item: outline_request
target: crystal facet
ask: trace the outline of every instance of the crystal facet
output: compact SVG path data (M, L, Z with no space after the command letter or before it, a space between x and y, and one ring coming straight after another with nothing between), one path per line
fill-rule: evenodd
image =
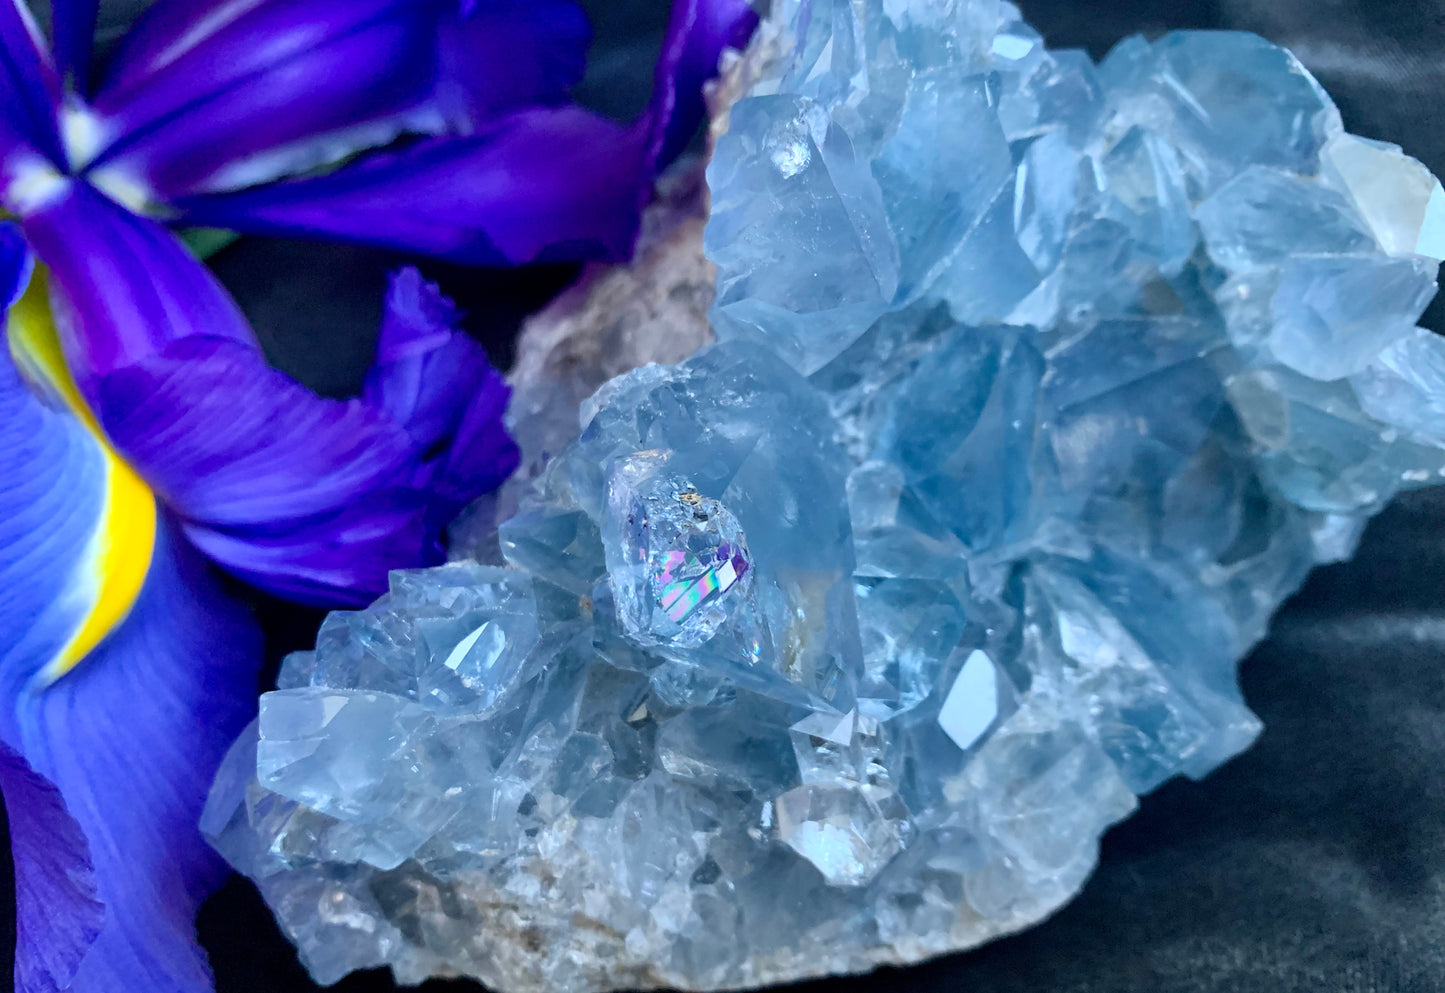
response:
M615 371L612 321L566 354L595 354L595 367L556 374L566 411L548 406L545 376L528 381L537 415L520 509L499 527L500 567L467 563L399 575L377 605L326 620L315 651L293 655L218 778L203 824L221 852L257 882L318 980L385 964L403 981L465 973L507 993L578 993L617 988L734 988L911 961L981 943L1042 919L1078 890L1095 862L1099 835L1171 776L1201 777L1248 746L1261 729L1236 686L1236 665L1314 564L1349 556L1366 519L1399 490L1445 479L1445 340L1416 326L1445 254L1445 194L1430 172L1396 148L1347 135L1328 96L1291 54L1251 34L1185 33L1122 42L1097 68L1080 52L1054 52L1001 0L780 0L756 43L753 90L731 109L708 176L714 201L704 243L720 271L712 324L721 343L675 365ZM582 383L593 386L574 436L569 411Z

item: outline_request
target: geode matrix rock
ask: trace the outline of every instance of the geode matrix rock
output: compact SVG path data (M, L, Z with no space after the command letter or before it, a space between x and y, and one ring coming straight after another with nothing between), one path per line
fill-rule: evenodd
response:
M1260 728L1236 689L1235 666L1313 564L1349 555L1364 520L1401 488L1437 481L1445 464L1445 346L1414 323L1432 295L1445 241L1445 193L1428 171L1393 147L1345 135L1330 99L1290 54L1248 34L1188 33L1125 41L1097 67L1080 52L1048 52L1011 5L990 0L792 0L765 30L785 54L734 108L712 164L707 251L719 268L714 347L675 366L646 366L611 380L581 406L582 435L544 465L498 536L504 568L467 562L394 576L392 592L368 609L327 618L315 651L294 655L220 774L203 825L231 862L255 880L319 981L386 964L404 981L464 973L503 991L565 993L632 987L734 988L915 960L982 942L1036 922L1076 893L1095 862L1099 835L1168 777L1203 775L1248 746Z

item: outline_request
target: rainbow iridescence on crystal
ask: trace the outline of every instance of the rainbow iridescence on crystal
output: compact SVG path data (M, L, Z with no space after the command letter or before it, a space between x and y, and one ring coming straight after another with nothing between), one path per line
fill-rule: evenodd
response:
M608 512L603 526L617 540L608 544L618 552L609 563L609 582L630 635L661 647L672 645L695 647L711 639L727 618L730 605L748 599L751 581L746 539L735 517L716 500L701 495L691 481L667 471L667 455L643 453L622 460L610 471Z

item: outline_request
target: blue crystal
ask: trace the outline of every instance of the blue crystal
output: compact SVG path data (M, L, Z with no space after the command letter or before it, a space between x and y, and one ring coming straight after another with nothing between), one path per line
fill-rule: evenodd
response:
M1001 127L990 79L959 68L920 73L912 79L894 132L873 165L893 235L899 246L901 274L899 293L909 298L933 282L958 252L960 242L999 203L1010 203L1015 170L1010 147Z
M1445 339L1421 328L1414 328L1380 353L1369 366L1350 380L1365 414L1377 421L1395 426L1430 443L1445 446Z
M1038 386L1044 370L1043 358L1025 332L959 326L908 377L897 384L890 412L879 433L875 457L902 466L905 478L926 507L968 547L979 552L1016 539L1027 512L1034 477L1030 465Z
M862 713L885 720L918 707L930 693L968 626L968 616L958 594L947 582L905 578L879 578L859 581L856 590L865 666L860 706Z
M1290 256L1305 253L1332 255L1373 254L1375 241L1344 195L1314 180L1278 170L1255 166L1241 172L1199 205L1194 214L1212 259L1224 268L1236 272L1284 263Z
M1341 130L1340 115L1324 90L1290 52L1254 35L1236 32L1173 32L1151 44L1136 36L1119 44L1101 64L1100 71L1114 117L1107 129L1122 129L1125 123L1143 125L1176 147L1201 195L1212 191L1237 172L1252 165L1274 166L1305 175L1316 173L1320 148L1329 136Z
M1359 371L1385 348L1408 334L1436 291L1436 265L1426 260L1343 256L1293 259L1281 268L1280 281L1273 298L1274 329L1266 341L1279 362L1317 380L1337 380Z
M1185 177L1176 149L1160 137L1135 125L1096 161L1103 201L1101 215L1123 224L1135 250L1148 258L1153 266L1163 273L1177 273L1192 253L1196 237L1190 216Z
M1002 0L781 0L754 66L767 70L731 112L708 174L714 200L705 245L720 274L712 321L721 343L673 367L645 366L610 381L582 406L579 437L548 462L498 536L503 566L466 563L398 575L382 601L326 620L314 651L290 656L258 722L228 756L204 819L217 848L258 883L319 980L386 964L405 982L461 972L503 991L565 993L665 985L718 990L864 969L973 946L1050 914L1084 883L1103 831L1171 776L1201 777L1248 746L1261 729L1237 688L1236 666L1313 565L1349 555L1367 518L1401 489L1445 480L1445 340L1417 326L1445 254L1445 188L1401 149L1347 135L1328 96L1290 53L1250 34L1187 33L1124 41L1096 68L1082 52L1055 52Z
M729 182L715 185L713 212L706 237L710 255L729 271L719 282L715 321L735 329L735 334L769 340L771 347L788 348L795 364L805 368L823 364L882 313L897 291L900 277L897 241L890 230L879 185L845 133L820 106L805 98L780 95L743 103L733 109L739 134L749 133L751 140L720 147L711 168ZM801 282L790 260L806 257L815 262Z
M1030 144L1016 172L1012 202L1013 225L1020 247L1031 260L1039 273L1050 273L1057 264L1069 234L1069 227L1079 195L1079 172L1082 162L1063 133L1054 132L1043 136Z

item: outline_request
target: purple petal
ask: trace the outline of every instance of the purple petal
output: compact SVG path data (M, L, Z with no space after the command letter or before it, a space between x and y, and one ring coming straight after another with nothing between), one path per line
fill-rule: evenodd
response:
M506 428L504 419L511 390L504 378L493 369L470 391L471 400L453 429L445 456L432 487L445 509L443 525L450 524L462 508L501 485L520 464L520 450Z
M535 103L558 101L579 76L589 33L573 0L495 0L464 19L456 11L456 0L262 0L213 11L187 0L163 0L139 25L117 58L118 74L96 97L95 108L109 134L93 167L143 185L161 200L200 191L233 189L335 161L357 150L388 143L401 131L433 132Z
M21 231L13 223L0 221L0 326L3 326L3 312L9 308L25 289L30 277L32 264L30 254Z
M107 467L103 451L81 422L59 404L43 401L15 366L7 330L0 337L0 591L0 695L12 697L24 692L34 678L61 654L85 620L93 600L91 537L105 510ZM0 302L8 307L14 295L16 266L12 250L0 248ZM0 224L0 245L14 242L13 227ZM6 725L0 713L0 734Z
M0 4L0 160L10 160L25 145L40 153L54 165L63 164L64 158L56 118L60 97L60 82L37 28L23 4L9 0Z
M216 2L212 0L155 0L134 20L117 46L100 88L112 92L141 85L153 74L164 71L176 58L222 33L254 8L273 0L252 0L240 4Z
M520 453L502 425L511 389L488 359L485 349L458 329L460 315L434 284L427 283L416 269L407 268L392 277L380 332L377 360L364 385L363 398L406 429L419 451L447 451L443 466L432 481L433 492L450 499L457 509L494 487L515 468Z
M435 139L399 153L377 156L328 176L273 185L228 196L195 198L179 202L188 222L262 234L312 237L378 244L476 265L515 265L542 260L627 258L635 239L641 209L650 180L645 135L574 107L521 112L505 119L487 134L465 139Z
M362 398L407 430L416 446L428 448L440 441L459 416L458 408L467 405L476 383L497 375L489 364L484 348L458 330L461 315L436 286L425 281L417 270L409 267L391 276L379 335L376 360L365 381Z
M24 230L35 253L49 267L56 296L56 312L67 357L83 393L90 396L96 380L119 368L141 360L177 340L198 334L256 347L254 336L238 307L214 277L172 234L153 222L130 214L83 183L71 180L61 194L22 219Z
M151 59L150 71L126 85L104 85L93 103L108 139L91 164L144 183L161 198L206 184L243 185L254 174L264 176L277 166L245 161L269 151L284 151L302 140L381 125L381 132L369 141L355 135L361 147L391 139L408 111L418 111L434 84L435 38L438 0L301 0L228 5L211 21L206 8L188 3L197 16L190 29ZM135 60L124 49L118 56L123 68ZM307 168L305 152L289 166ZM234 175L216 175L230 163ZM144 24L137 29L141 39L148 36Z
M462 504L496 487L516 465L516 453L499 420L507 393L484 357L455 342L449 311L392 305L382 371L374 376L377 402L325 400L268 365L234 304L206 269L155 223L128 214L81 186L24 221L32 243L49 269L66 352L96 416L115 447L177 514L190 540L231 572L279 595L326 605L363 603L385 590L388 570L434 563L441 557L439 533ZM416 361L431 368L427 350L451 365L446 386L456 394L449 403L429 389L407 402L400 385ZM464 442L472 447L466 454L451 451Z
M99 384L93 405L111 440L181 517L186 534L200 549L236 575L281 596L322 605L363 604L385 590L388 570L432 564L441 559L440 532L463 504L498 486L517 464L516 451L500 423L506 388L484 359L456 346L451 333L427 347L436 353L395 360L371 380L372 401L323 399L269 366L259 352L233 342L198 337L176 342L143 362L111 374ZM451 397L437 398L427 387L414 398L408 415L402 384L415 363L427 368L433 358L465 361L445 379ZM463 440L482 464L451 468ZM471 427L477 409L493 410L484 431Z
M706 115L704 84L716 76L723 50L745 48L758 23L758 16L746 0L675 0L656 73L650 113L655 129L655 168L659 172L682 153Z
M96 898L96 883L87 842L55 786L32 770L24 758L0 740L0 788L6 807L14 866L17 937L14 980L17 993L55 993L68 987L85 953L101 930L104 908Z
M220 878L221 867L202 843L195 825L211 775L227 743L253 711L261 641L249 614L226 598L206 566L168 530L150 556L145 583L127 616L76 668L49 685L37 681L91 609L96 554L92 543L113 466L79 417L40 396L17 371L9 341L0 341L0 590L0 737L55 785L79 831L66 822L53 797L16 798L12 763L4 763L17 874L19 937L16 979L21 990L103 993L160 990L202 993L210 988L203 957L194 944L191 920L204 893ZM8 301L14 277L13 233L0 226L0 298ZM32 362L39 354L27 346L19 352ZM95 898L106 904L103 925ZM93 878L83 855L88 845Z
M209 785L227 746L254 713L261 648L260 632L248 612L224 593L212 572L172 529L164 528L144 590L126 621L74 671L43 690L9 696L4 702L12 740L36 769L55 783L89 842L105 923L69 988L76 993L209 993L212 987L204 954L195 943L193 921L201 901L225 876L225 867L203 841L197 826Z
M281 184L225 196L187 198L178 203L190 222L254 233L349 240L413 251L476 265L515 265L544 260L627 259L635 241L641 212L658 171L683 149L704 115L703 82L715 75L723 48L745 45L758 19L743 0L677 0L658 67L653 101L645 115L627 128L573 107L520 112L497 122L486 133L467 139L436 139L399 153L376 157L327 176Z
M190 539L225 568L269 591L295 599L327 605L366 602L384 589L388 569L434 563L440 555L434 532L428 530L429 474L405 430L359 401L324 400L266 364L259 352L225 341L198 337L178 342L141 363L112 373L101 382L94 403L97 416L116 445L181 517Z
M60 76L69 81L72 91L84 95L88 89L89 66L101 0L51 0L52 16L51 20L55 59Z
M456 129L466 132L480 131L497 118L530 107L560 103L582 78L592 36L591 27L583 10L572 0L486 0L443 20L439 28L440 56L437 101L444 118Z

